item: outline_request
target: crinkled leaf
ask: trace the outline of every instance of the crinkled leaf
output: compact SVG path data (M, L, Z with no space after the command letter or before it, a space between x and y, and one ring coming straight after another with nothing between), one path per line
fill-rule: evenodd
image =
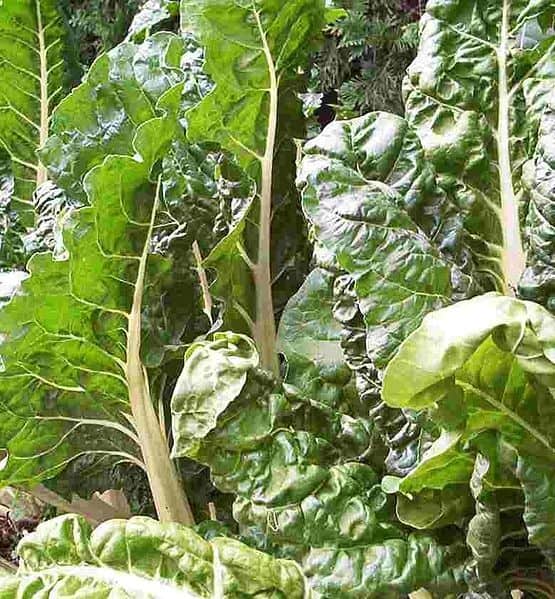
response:
M15 599L24 595L65 597L86 596L95 599L111 596L125 598L158 599L162 597L188 599L267 597L288 597L299 599L307 598L306 583L297 566L291 562L276 559L248 547L232 539L221 537L208 542L188 528L175 524L162 524L149 518L137 517L127 520L112 520L104 523L93 530L81 518L72 515L59 517L41 524L35 532L25 537L17 548L21 561L17 575L0 578L0 595L5 599Z
M253 264L258 260L259 240L259 199L262 192L261 171L265 169L265 176L271 186L271 273L275 311L280 312L290 296L300 286L308 268L308 252L304 222L298 204L294 182L296 150L294 138L303 136L305 125L297 92L301 88L298 67L303 67L314 41L320 34L324 20L323 1L296 0L283 4L263 0L247 3L231 0L183 0L181 4L182 28L195 34L205 49L205 69L215 83L214 89L195 107L187 113L188 137L194 141L213 141L234 154L257 184L252 208L246 220L236 220L237 227L206 261L206 267L215 270L212 294L225 303L224 327L253 335L252 322L256 321L252 272L244 257L246 253Z
M341 346L342 326L333 316L334 295L333 290L335 276L322 268L317 268L311 272L303 285L287 304L282 316L278 333L278 350L283 353L287 363L286 377L284 382L292 409L295 413L295 427L312 432L341 448L344 455L356 458L366 455L375 449L376 437L373 423L368 417L366 404L360 399L354 384L354 377L345 360Z
M538 144L533 158L525 167L524 183L530 200L526 223L528 258L528 265L520 283L519 292L525 298L533 299L543 304L552 312L555 307L553 293L555 281L555 264L553 260L554 251L555 225L553 206L555 199L555 149L552 144L555 133L555 94L552 93L550 102L541 122Z
M107 155L116 154L129 155L133 153L132 143L138 127L158 114L155 107L164 94L183 81L185 76L180 64L186 49L186 40L171 33L158 33L141 43L125 42L98 58L88 72L83 83L73 91L52 114L51 135L41 152L41 158L55 182L73 199L87 202L82 179L91 168L101 163ZM197 90L193 90L198 101Z
M323 269L319 268L312 271L299 291L291 298L280 321L279 340L279 348L287 360L287 383L295 387L306 398L325 403L336 403L335 396L347 391L346 387L352 375L345 364L340 342L341 326L333 317L332 309L334 304L333 289L334 276Z
M247 338L223 333L216 333L213 342L209 344L197 343L190 346L185 355L185 365L175 386L172 402L172 419L174 443L174 452L178 455L194 455L196 444L215 428L219 417L241 392L245 384L248 371L258 366L258 355L254 346Z
M244 534L262 545L298 560L306 573L312 588L327 597L399 597L424 585L441 593L457 589L461 580L464 551L460 552L455 544L446 548L429 536L409 535L393 519L390 503L380 487L378 476L368 465L348 460L343 453L343 445L321 437L315 432L298 428L299 419L273 381L255 368L250 368L240 393L217 418L216 426L208 432L195 448L194 457L211 468L213 481L221 491L237 494L234 514ZM226 346L222 335L217 341L199 343L186 359L185 369L189 374L190 397L201 397L205 369L210 367L205 350L216 348L225 355L233 351L241 353L238 335L228 334ZM205 395L203 405L196 405L201 424L205 407L213 405L217 400Z
M194 140L217 142L238 156L245 168L257 162L265 153L270 112L269 91L275 75L281 88L286 89L296 77L295 68L303 63L324 22L324 9L322 0L295 0L285 3L279 3L272 0L258 0L246 3L239 0L182 0L181 5L182 28L197 35L206 52L205 70L215 83L213 91L197 106L188 113L188 136Z
M367 329L367 350L370 358L382 367L404 338L417 327L426 313L450 302L462 273L441 254L443 229L448 222L449 206L436 187L434 174L427 164L417 136L404 119L384 113L374 113L353 120L332 123L317 137L307 143L298 181L303 191L303 208L318 240L335 258L341 267L354 278L356 295Z

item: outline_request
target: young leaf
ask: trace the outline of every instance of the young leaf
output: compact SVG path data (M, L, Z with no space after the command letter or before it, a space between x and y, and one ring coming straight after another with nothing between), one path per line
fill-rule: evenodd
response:
M45 594L61 597L86 596L94 599L111 596L156 599L163 597L174 599L244 599L249 597L280 596L301 599L308 597L305 580L295 563L274 558L252 549L235 540L221 537L208 542L186 527L175 524L162 524L149 518L137 517L127 520L113 520L102 524L94 530L81 518L71 515L59 517L41 524L35 532L25 537L18 547L21 564L16 575L0 577L0 595L4 599L14 599L28 593L38 596Z
M9 153L14 179L14 187L10 207L20 214L23 226L31 227L34 222L32 197L34 190L47 180L46 168L37 157L36 150L44 144L49 134L51 113L68 85L67 49L66 45L67 33L55 0L5 0L0 7L0 79L2 86L0 93L0 145Z
M409 69L406 85L406 117L417 130L427 157L437 172L440 185L456 204L466 232L465 243L471 248L474 267L482 287L513 294L517 288L526 262L519 216L523 188L522 179L523 164L532 154L536 143L538 123L553 85L555 58L555 38L547 26L543 32L537 23L551 22L553 11L550 2L497 0L472 0L468 2L448 2L433 0L427 3L426 13L422 20L420 48L416 59ZM538 35L527 35L534 30Z
M469 482L477 452L485 452L484 441L493 432L499 444L507 447L494 462L495 466L510 469L520 484L526 498L524 516L531 542L539 545L551 559L554 545L549 535L554 525L547 508L554 500L550 476L555 463L555 433L551 424L555 411L552 396L555 383L555 319L539 305L493 294L488 294L427 315L420 327L403 344L385 371L383 393L386 403L392 406L428 411L428 416L443 432L413 471L400 482L399 489L404 494L417 493L425 489L443 489L449 485Z

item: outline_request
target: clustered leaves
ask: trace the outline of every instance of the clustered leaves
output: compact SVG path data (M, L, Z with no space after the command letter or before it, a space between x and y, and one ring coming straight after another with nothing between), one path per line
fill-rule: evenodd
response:
M146 472L159 518L104 521L94 531L82 518L69 514L44 523L20 543L18 574L0 578L0 595L15 598L27 593L68 596L85 590L96 596L397 598L425 589L435 597L502 598L519 589L535 597L553 597L555 554L555 319L553 315L552 146L555 59L554 10L549 1L429 0L421 21L419 51L405 78L405 116L376 112L332 124L308 141L299 96L306 88L305 69L328 20L346 15L314 0L180 0L181 33L158 31L176 14L177 2L148 1L134 19L127 41L97 59L86 76L49 118L49 136L37 153L51 180L36 199L53 196L34 233L50 251L35 253L0 309L2 371L0 375L0 482L28 487L45 480L54 489L67 488L66 466L93 459L99 469L127 460ZM209 506L212 520L196 526L187 495L196 492L177 471L185 459L208 470L217 502ZM233 524L216 521L227 501L232 500ZM5 166L0 189L12 193L14 174Z

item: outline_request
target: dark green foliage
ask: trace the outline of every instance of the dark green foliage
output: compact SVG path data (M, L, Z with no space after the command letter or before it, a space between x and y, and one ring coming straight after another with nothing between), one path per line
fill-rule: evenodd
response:
M127 31L135 13L141 5L142 0L60 0L61 7L67 17L70 26L72 30L79 48L79 60L85 65L90 65L100 52L109 50L125 38Z
M326 93L336 89L339 115L345 117L364 113L370 110L385 110L402 114L403 108L401 86L406 69L414 57L418 40L417 20L421 12L419 1L393 0L335 0L334 5L348 11L346 16L328 27L326 43L316 62L314 72L315 78L315 91Z

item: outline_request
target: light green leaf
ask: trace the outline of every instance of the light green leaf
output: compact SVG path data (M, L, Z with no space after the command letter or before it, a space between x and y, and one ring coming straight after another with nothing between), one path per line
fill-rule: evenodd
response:
M162 524L149 518L137 517L127 520L113 520L102 524L93 531L81 518L71 515L59 517L41 524L37 531L25 537L18 547L21 563L17 575L0 578L0 595L4 599L15 599L26 594L34 596L55 596L61 598L83 596L98 599L110 596L133 599L158 599L162 597L177 599L228 599L252 597L290 597L294 599L307 598L306 583L299 569L294 563L276 559L247 547L235 540L221 537L208 542L186 527L175 524Z
M269 142L273 153L273 143L267 137L271 119L277 118L270 100L273 92L278 93L278 88L287 89L297 77L295 69L304 62L323 25L324 5L323 0L295 0L285 3L277 3L272 0L257 0L245 3L240 0L181 0L181 28L197 35L206 52L206 71L216 84L212 92L188 114L188 135L190 139L200 141L216 141L239 157L245 167L261 162Z
M51 134L40 154L42 160L54 181L72 198L83 202L87 201L82 179L90 169L102 162L107 155L114 154L130 155L133 151L132 143L138 127L143 123L157 116L156 104L167 92L175 94L172 88L183 83L185 76L181 63L186 47L185 40L171 33L158 33L141 43L125 42L98 58L88 72L82 84L72 91L57 108L52 115ZM198 90L192 89L196 102L199 98Z
M234 313L224 324L252 334L260 352L262 366L277 375L279 370L275 339L274 294L281 310L291 292L301 282L306 266L306 237L294 189L295 147L294 138L304 136L301 104L296 92L301 91L302 79L301 71L315 42L321 35L325 10L323 0L295 0L279 4L272 0L257 0L245 3L241 0L181 0L181 22L183 31L192 32L205 48L205 70L215 83L213 90L187 113L188 139L197 142L216 142L225 150L230 151L256 183L256 197L248 217L252 225L241 231L232 231L212 265L218 270L215 292ZM286 289L273 293L273 282ZM253 302L243 301L250 295Z
M172 259L149 255L153 228L167 218L157 213L158 201L156 187L150 180L151 170L181 129L173 117L161 117L145 123L138 129L135 145L136 156L109 156L86 176L84 184L90 205L75 212L65 226L64 239L68 254L67 260L55 260L50 253L37 253L29 263L30 277L24 281L21 292L0 313L0 329L4 336L0 350L4 366L0 379L0 440L8 456L0 472L1 484L29 483L52 477L75 458L88 453L102 459L111 456L146 466L149 475L153 474L149 442L165 445L149 394L148 380L142 370L149 367L153 378L170 346L178 343L183 330L184 307L181 294L179 303L172 304L172 291L181 283L178 270L171 274ZM159 448L157 471L164 472L163 450ZM151 308L155 298L157 306L163 301L163 317ZM137 378L134 369L142 374Z
M185 355L185 365L176 384L172 399L172 416L175 456L194 455L198 444L208 433L216 427L218 419L225 410L240 394L246 382L248 370L258 366L258 353L249 338L231 333L216 333L211 344L197 343L190 345Z
M399 483L399 491L408 494L428 489L441 489L453 483L470 483L474 460L489 434L516 453L516 459L507 450L488 456L493 468L509 468L519 481L526 498L524 517L532 543L537 543L550 557L553 547L548 532L553 525L539 513L554 500L547 473L552 471L555 463L555 430L552 425L555 412L553 393L555 386L555 319L540 305L494 294L488 294L427 315L420 327L403 344L384 373L383 397L388 405L419 410L428 409L427 415L443 432L415 469ZM531 489L542 488L538 495Z

